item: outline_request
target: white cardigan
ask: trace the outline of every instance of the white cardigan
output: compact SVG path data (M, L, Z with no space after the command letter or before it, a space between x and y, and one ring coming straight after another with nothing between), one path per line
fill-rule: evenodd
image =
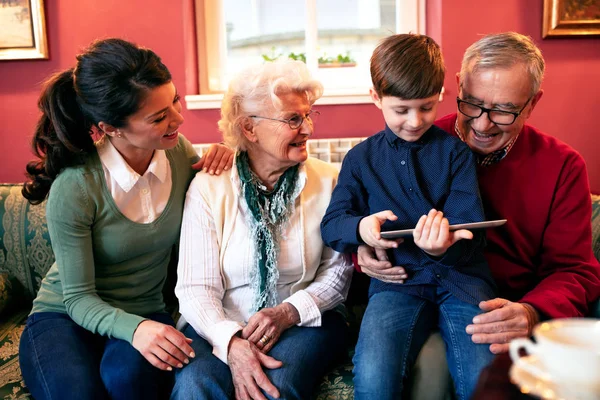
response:
M250 231L243 216L247 209L244 199L240 204L240 182L236 167L234 167L218 176L198 173L188 189L183 217L176 291L182 316L179 328L187 322L213 346L213 354L226 363L228 345L233 335L243 328L249 317L249 309L252 303L247 286L249 269L254 267L253 240L247 235ZM333 165L310 157L300 168L300 185L304 179L304 186L296 203L294 214L290 219L290 229L297 233L297 242L292 241L292 246L282 246L278 263L284 258L289 262L297 260L296 265L286 266L286 272L297 270L297 278L292 282L278 284L278 292L282 300L295 306L301 318L300 326L316 327L321 325L321 314L343 302L348 292L353 267L349 258L323 245L320 232L320 222L325 213L337 180L338 171ZM293 247L294 243L299 243L299 252ZM235 266L226 260L236 259ZM282 290L288 296L281 296Z

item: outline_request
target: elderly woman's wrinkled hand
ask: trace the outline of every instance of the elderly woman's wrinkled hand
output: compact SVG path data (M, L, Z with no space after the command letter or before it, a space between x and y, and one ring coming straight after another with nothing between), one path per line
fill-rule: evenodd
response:
M253 315L248 321L248 323L242 332L242 338L246 339L257 346L264 354L268 353L272 347L276 344L283 331L295 325L300 322L300 317L298 311L292 304L284 302L274 307L262 309Z
M228 170L232 165L235 152L226 146L221 144L212 144L200 160L191 166L196 170L202 170L203 172L207 172L211 175L215 174L218 175L223 171Z
M398 247L398 240L387 240L381 238L381 226L387 221L396 221L398 217L389 210L385 210L363 218L359 223L359 234L363 242L372 247L386 249Z
M228 364L230 368L236 396L237 400L266 400L266 397L262 394L261 389L272 397L279 398L279 392L264 373L263 368L275 369L283 366L282 362L261 352L255 345L247 340L234 336L229 344L228 359Z

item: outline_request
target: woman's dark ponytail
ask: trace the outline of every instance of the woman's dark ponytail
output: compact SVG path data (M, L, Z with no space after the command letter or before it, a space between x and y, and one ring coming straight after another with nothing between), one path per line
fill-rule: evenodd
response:
M46 198L52 183L60 172L67 167L83 164L90 153L95 151L93 140L93 128L102 122L117 128L127 127L128 118L137 112L151 89L169 83L171 79L171 74L158 56L152 51L118 38L111 38L94 42L87 50L77 56L77 67L52 76L45 84L38 104L42 114L37 126L33 142L33 151L40 158L28 164L26 170L30 181L25 184L22 191L23 195L31 204L39 204Z
M37 125L32 144L33 150L40 160L29 162L26 168L27 174L30 181L25 183L22 192L24 197L32 204L39 204L45 199L56 176L65 168L83 163L87 155L95 149L91 133L92 124L86 119L77 102L77 95L74 87L73 68L53 75L44 85L43 90L38 102L38 106L42 113Z

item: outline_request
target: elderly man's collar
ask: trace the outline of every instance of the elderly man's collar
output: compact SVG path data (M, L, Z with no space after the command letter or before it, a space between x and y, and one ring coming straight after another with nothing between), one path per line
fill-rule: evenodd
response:
M476 157L478 165L483 166L488 166L493 165L499 162L506 157L518 138L519 134L512 139L508 142L506 146L493 152L486 155L483 155L475 152ZM458 119L457 119L454 126L454 130L457 135L463 142L467 143L464 138L458 126Z

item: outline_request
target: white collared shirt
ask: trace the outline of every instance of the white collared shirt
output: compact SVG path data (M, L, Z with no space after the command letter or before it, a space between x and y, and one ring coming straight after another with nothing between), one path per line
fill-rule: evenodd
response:
M102 164L108 189L112 196L116 205L123 215L132 221L145 224L150 223L157 219L164 209L169 199L172 185L171 168L164 150L155 150L153 157L145 173L141 175L134 171L108 139L104 138L96 143L97 150Z

